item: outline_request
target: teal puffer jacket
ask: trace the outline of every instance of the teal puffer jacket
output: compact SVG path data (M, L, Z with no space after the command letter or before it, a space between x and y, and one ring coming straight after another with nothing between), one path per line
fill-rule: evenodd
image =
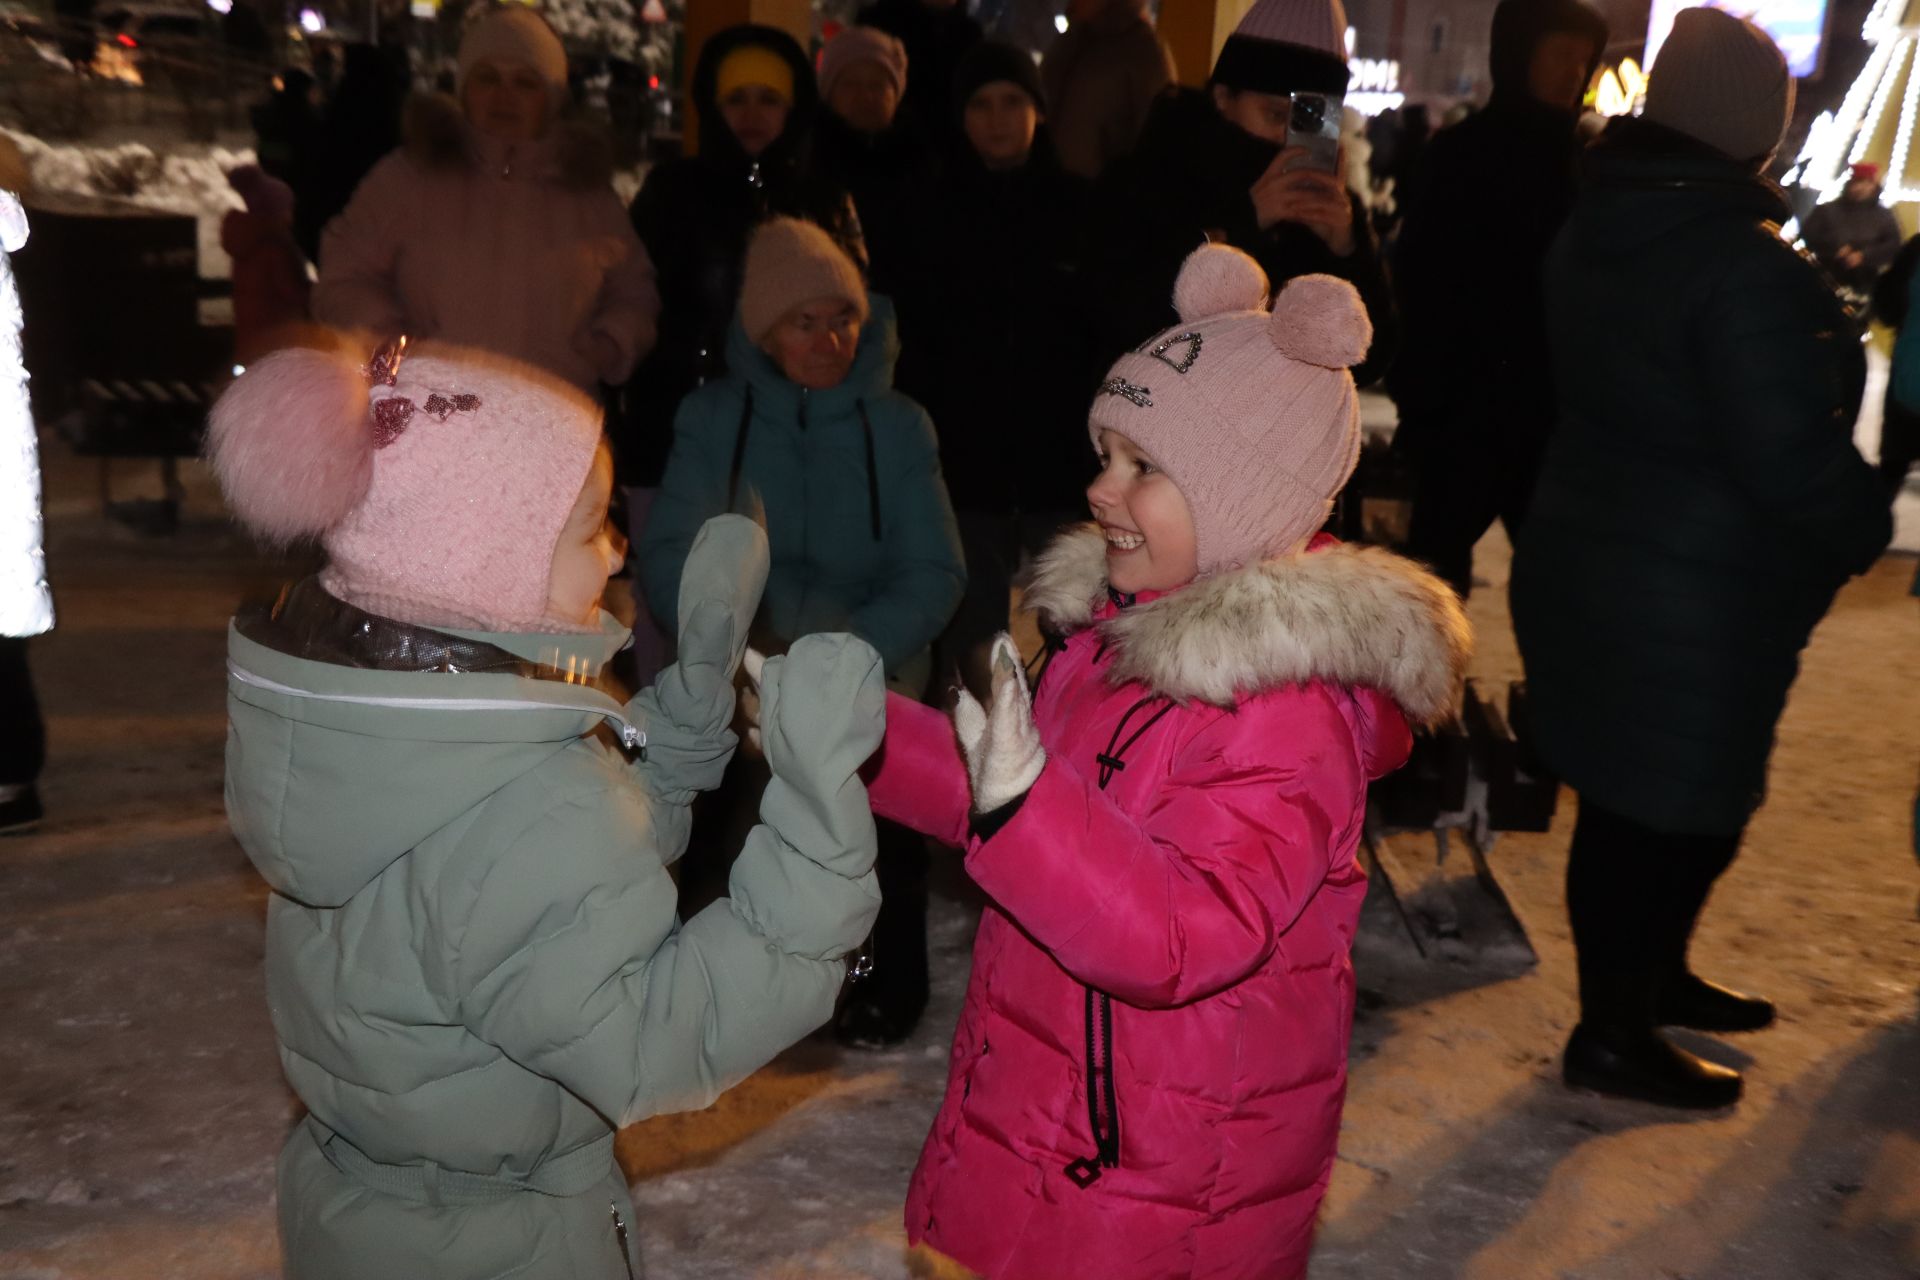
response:
M687 396L677 415L668 465L639 547L648 609L671 628L686 551L703 520L723 512L763 508L773 563L758 623L783 644L814 631L847 631L874 645L891 675L928 646L944 627L963 594L965 569L932 424L920 406L891 389L897 346L891 303L876 295L847 379L828 391L808 391L789 381L735 320L729 340L728 375Z
M614 1128L665 1111L699 1108L829 1018L848 952L866 935L877 908L873 824L856 770L878 744L884 708L879 659L848 636L811 637L766 671L763 716L772 781L725 898L682 925L667 865L683 850L693 794L716 783L731 753L732 677L766 570L764 537L734 516L710 524L693 547L681 591L681 660L625 707L578 678L594 673L623 641L614 621L585 636L442 634L362 616L324 636L299 626L285 603L275 616L241 619L230 634L228 808L235 834L271 887L265 974L284 1067L309 1112L280 1158L280 1215L287 1274L300 1280L627 1277L631 1205L611 1151ZM605 721L645 748L631 755L591 731ZM381 642L371 654L353 638L363 630Z

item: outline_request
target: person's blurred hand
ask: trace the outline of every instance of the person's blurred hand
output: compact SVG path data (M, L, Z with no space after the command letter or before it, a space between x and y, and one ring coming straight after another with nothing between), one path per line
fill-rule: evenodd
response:
M1284 148L1250 190L1258 225L1263 231L1281 222L1294 222L1305 226L1321 238L1337 257L1347 257L1354 251L1353 208L1342 176L1346 167L1342 150L1335 174L1293 166L1307 153L1304 147Z

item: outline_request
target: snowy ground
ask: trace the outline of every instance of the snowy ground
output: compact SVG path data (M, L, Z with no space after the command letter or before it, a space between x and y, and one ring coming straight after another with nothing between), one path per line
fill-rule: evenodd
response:
M1780 1026L1755 1036L1691 1044L1748 1070L1749 1098L1732 1113L1697 1118L1565 1092L1556 1080L1556 1054L1573 1018L1572 965L1560 890L1571 805L1551 835L1504 840L1494 860L1541 957L1532 970L1416 956L1382 904L1372 903L1358 963L1363 992L1342 1150L1315 1263L1315 1280L1679 1280L1893 1280L1920 1275L1920 933L1908 822L1920 755L1920 604L1906 595L1915 560L1893 556L1846 592L1815 640L1782 731L1770 802L1708 914L1695 956L1704 972L1772 994L1785 1012ZM99 520L92 471L50 440L51 559L63 625L31 650L53 727L46 827L0 843L0 1276L12 1280L259 1280L278 1272L270 1193L274 1152L296 1111L273 1054L259 970L264 889L226 833L221 810L222 624L236 597L275 584L288 567L258 558L227 530L196 474L194 519L175 540L142 541ZM864 1056L808 1041L706 1112L638 1125L620 1135L651 1278L902 1277L902 1190L940 1089L973 916L951 874L935 908L938 992L922 1033L900 1052ZM1475 594L1481 673L1501 681L1518 672L1503 610L1505 556L1496 536L1482 550L1489 589Z

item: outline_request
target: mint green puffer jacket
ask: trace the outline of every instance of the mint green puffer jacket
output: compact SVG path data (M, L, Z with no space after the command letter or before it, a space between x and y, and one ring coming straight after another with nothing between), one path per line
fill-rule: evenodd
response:
M587 683L625 637L610 617L590 636L441 634L362 615L344 606L299 587L273 615L238 619L230 635L227 805L235 834L271 887L265 975L286 1075L311 1113L292 1133L280 1160L280 1220L287 1275L298 1280L403 1277L413 1280L622 1280L634 1272L631 1202L612 1154L614 1128L662 1112L699 1108L828 1019L849 952L866 936L877 908L873 824L856 770L879 744L884 698L878 655L851 636L808 637L765 670L762 728L774 780L732 876L731 894L682 925L668 865L684 848L693 794L716 783L731 753L732 678L767 571L765 537L743 518L711 521L693 547L680 593L681 660L625 707ZM593 731L604 722L645 749L631 754Z

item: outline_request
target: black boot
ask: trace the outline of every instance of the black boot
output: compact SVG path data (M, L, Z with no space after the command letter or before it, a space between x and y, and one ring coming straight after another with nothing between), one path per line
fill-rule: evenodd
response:
M1740 1074L1680 1049L1650 1030L1591 1027L1583 1023L1574 1029L1563 1058L1563 1079L1571 1087L1690 1110L1712 1110L1730 1106L1740 1099L1743 1084Z
M43 810L37 790L32 784L14 787L0 787L0 835L23 834L35 828L43 818Z
M834 1022L835 1039L851 1047L874 1049L895 1047L910 1037L928 1004L930 983L927 944L927 879L929 859L923 838L899 825L881 820L878 831L880 848L876 866L882 902L871 939L872 972L852 987Z
M1774 1005L1766 999L1737 992L1702 979L1689 972L1664 984L1655 1004L1655 1020L1659 1025L1674 1026L1715 1033L1755 1031L1771 1025L1777 1016Z

